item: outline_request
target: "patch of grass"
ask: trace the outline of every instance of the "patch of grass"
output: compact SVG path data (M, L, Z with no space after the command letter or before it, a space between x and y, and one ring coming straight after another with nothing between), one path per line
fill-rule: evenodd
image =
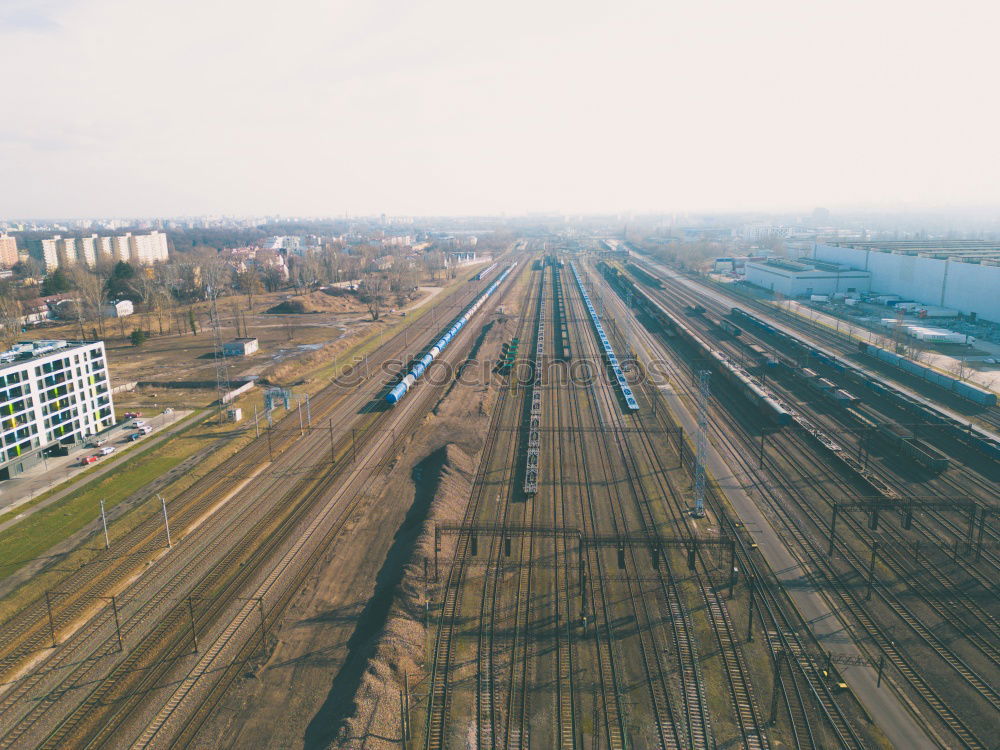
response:
M88 487L94 476L102 468L102 464L97 464L80 471L72 477L36 496L28 502L20 505L0 515L0 523L5 522L25 512L55 494L64 491L68 485L76 484L80 490ZM160 445L150 446L147 440L125 448L115 453L115 458L119 459L124 455L136 454L130 457L130 461L138 459ZM183 418L180 422L191 421L180 432L189 429L202 420L196 413ZM167 430L176 427L175 423L168 426ZM0 543L4 537L0 532ZM0 572L0 577L6 573Z
M202 416L170 438L158 444L145 448L111 471L90 481L57 502L32 514L14 526L0 533L0 576L8 576L55 544L81 529L98 516L100 502L103 498L107 511L147 484L176 466L205 445L203 440L193 438L187 433L202 425L206 416ZM13 514L23 512L26 506L20 506ZM52 492L35 499L33 505Z
M0 535L0 576L9 576L97 518L101 498L109 510L134 492L215 441L225 438L227 433L232 433L233 425L211 423L212 412L201 417L165 443L148 448L120 468L61 500ZM81 544L54 564L13 590L0 601L0 619L6 618L48 589L58 590L66 574L87 564L99 555L103 547L102 538L99 544ZM186 490L203 474L229 458L254 437L254 430L250 427L215 450L197 465L197 472L186 472L160 491L168 502ZM127 512L108 525L112 545L150 515L159 512L159 504L147 501Z

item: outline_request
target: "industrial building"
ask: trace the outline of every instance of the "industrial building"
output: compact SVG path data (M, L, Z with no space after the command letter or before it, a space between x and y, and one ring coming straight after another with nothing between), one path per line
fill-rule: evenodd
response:
M966 315L973 315L994 322L1000 322L1000 246L995 242L965 241L874 241L870 242L846 241L837 243L815 243L811 256L814 260L841 264L871 273L871 290L899 295L925 305L952 308Z
M258 338L238 338L233 340L223 343L223 354L225 357L246 356L254 353L258 351Z
M114 421L113 403L103 342L71 342L63 340L41 340L18 344L0 355L0 478L6 479L21 473L42 460L42 452L56 446L66 446L76 444L112 425Z
M822 261L795 261L782 258L773 258L763 261L746 261L746 282L791 298L815 295L849 294L866 292L870 289L871 274L867 271L854 269L848 266Z

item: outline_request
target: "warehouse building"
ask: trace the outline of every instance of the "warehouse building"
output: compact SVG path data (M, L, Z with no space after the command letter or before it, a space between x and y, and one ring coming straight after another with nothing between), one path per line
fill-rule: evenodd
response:
M0 479L7 479L21 473L42 460L42 452L54 447L74 445L112 425L114 420L113 404L103 342L70 342L63 340L25 342L0 355Z
M868 242L846 241L839 243L816 243L810 256L815 260L842 264L871 273L871 289L881 293L894 294L927 305L954 309L966 315L973 315L1000 324L1000 246L995 242L965 241L876 241Z
M749 261L745 263L746 282L790 298L805 297L815 295L851 294L869 291L871 274L834 263L808 260L804 261L795 261L782 258L772 258L764 261Z

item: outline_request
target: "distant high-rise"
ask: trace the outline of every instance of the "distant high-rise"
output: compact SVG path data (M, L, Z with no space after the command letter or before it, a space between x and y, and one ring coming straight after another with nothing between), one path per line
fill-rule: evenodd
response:
M54 270L60 266L60 250L62 243L62 238L57 234L54 238L36 239L28 240L27 247L30 256L38 261L44 271L49 272Z
M0 236L0 268L10 268L18 262L18 253L15 237L4 234Z
M145 235L127 235L129 238L131 262L140 265L151 265L157 262L166 261L168 257L167 239L165 234L158 231L153 231Z
M28 246L30 255L38 260L47 273L59 267L71 267L78 264L93 268L101 261L123 261L139 265L148 265L168 260L168 248L166 235L157 230L146 234L134 235L130 233L108 237L94 234L80 238L64 238L58 235L51 238L30 240Z

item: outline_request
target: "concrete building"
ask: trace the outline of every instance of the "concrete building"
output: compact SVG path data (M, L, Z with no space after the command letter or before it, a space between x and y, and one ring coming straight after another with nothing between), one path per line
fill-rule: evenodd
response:
M17 475L42 460L42 452L55 446L79 444L92 435L113 425L114 418L113 403L103 342L70 342L62 340L25 342L0 355L0 480Z
M116 262L121 261L130 262L131 258L131 248L129 239L129 235L112 236L112 260Z
M120 300L116 301L112 301L105 305L102 312L105 318L121 318L129 316L134 313L134 306L131 300Z
M746 282L790 298L803 297L815 294L820 295L845 294L865 292L869 291L871 273L832 263L814 261L809 263L775 258L760 262L745 262Z
M835 243L818 243L813 246L812 258L842 264L871 273L871 289L878 292L896 294L926 305L956 309L966 315L974 313L981 318L1000 324L1000 245L995 242L967 241L847 241Z
M227 357L236 356L246 356L254 353L258 351L258 338L239 338L223 343L223 355Z
M18 251L15 237L3 233L0 237L0 268L10 268L18 262Z
M151 265L157 262L162 262L168 260L168 247L166 235L158 231L153 231L145 235L134 235L130 233L125 236L129 238L130 258L132 263L140 265Z
M60 261L61 245L62 238L58 235L52 238L28 240L27 245L29 256L35 259L46 273L54 270L59 267Z
M136 235L129 233L123 235L104 237L94 234L80 238L64 238L59 235L41 240L29 240L28 245L29 253L49 272L59 267L68 268L80 263L91 268L95 267L99 258L111 262L123 261L138 265L150 265L168 260L168 245L166 235L158 231L153 231L148 234Z

